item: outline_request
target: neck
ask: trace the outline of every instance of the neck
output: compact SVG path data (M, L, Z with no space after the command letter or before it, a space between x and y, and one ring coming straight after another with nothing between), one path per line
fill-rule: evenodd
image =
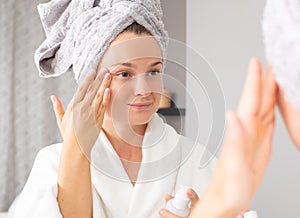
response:
M114 149L120 158L129 161L140 162L141 160L142 149L142 144L144 136L147 126L147 124L139 125L132 126L127 124L113 122L109 117L105 116L103 123L102 129L111 143Z

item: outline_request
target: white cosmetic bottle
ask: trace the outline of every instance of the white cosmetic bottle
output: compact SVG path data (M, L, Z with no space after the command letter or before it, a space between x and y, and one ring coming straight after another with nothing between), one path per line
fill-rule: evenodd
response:
M171 212L175 214L180 217L184 218L188 216L190 208L189 209L190 200L187 195L187 193L188 187L181 187L176 193L173 199L172 199L167 202L166 209Z

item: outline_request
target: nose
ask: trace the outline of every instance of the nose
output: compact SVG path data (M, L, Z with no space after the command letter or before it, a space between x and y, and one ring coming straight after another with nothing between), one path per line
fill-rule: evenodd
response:
M134 95L137 96L146 96L150 95L151 91L151 89L147 81L146 76L142 75L137 77L136 76Z

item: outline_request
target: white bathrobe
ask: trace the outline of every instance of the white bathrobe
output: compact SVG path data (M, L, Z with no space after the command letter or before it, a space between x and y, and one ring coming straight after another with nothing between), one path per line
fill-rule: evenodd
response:
M143 140L142 157L142 162L140 167L136 184L133 186L129 179L123 166L115 151L103 132L101 132L92 151L91 172L93 192L93 218L108 218L112 217L117 218L146 218L159 217L158 214L159 209L165 206L164 198L166 194L171 194L180 188L181 185L192 187L198 194L201 197L210 180L215 163L215 158L204 167L199 167L201 158L204 153L205 148L189 139L180 135L170 126L164 123L160 117L155 114L149 123ZM62 143L45 147L38 154L27 182L20 196L15 212L14 218L62 218L57 201L57 185L59 161Z

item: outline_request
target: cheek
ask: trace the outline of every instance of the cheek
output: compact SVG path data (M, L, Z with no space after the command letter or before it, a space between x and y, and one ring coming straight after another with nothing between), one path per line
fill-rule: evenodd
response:
M112 80L110 87L111 94L110 101L107 108L111 111L113 108L117 108L121 109L122 107L126 107L127 104L130 100L132 91L129 86L126 86L125 82L122 81Z
M112 95L116 102L117 101L128 101L133 95L133 91L132 86L131 86L126 82L119 82L119 84L114 86L111 86L112 91Z
M161 78L149 78L147 82L149 87L150 87L152 93L159 94L161 94L163 91L163 82Z
M157 110L159 106L161 95L160 93L153 93L154 101L154 108Z
M134 93L134 83L129 81L123 81L115 79L114 81L113 79L110 86L111 94L110 102L107 108L107 113L112 114L108 112L113 110L113 108L117 109L120 111L128 110L127 104L132 102L135 98ZM150 79L146 81L152 93L153 99L154 97L154 107L158 107L160 100L161 94L163 90L163 84L162 79L156 79L158 78L154 79Z
M111 91L112 95L112 98L118 99L122 99L127 96L129 96L131 90L126 81L119 80L115 79L113 79L110 86Z

